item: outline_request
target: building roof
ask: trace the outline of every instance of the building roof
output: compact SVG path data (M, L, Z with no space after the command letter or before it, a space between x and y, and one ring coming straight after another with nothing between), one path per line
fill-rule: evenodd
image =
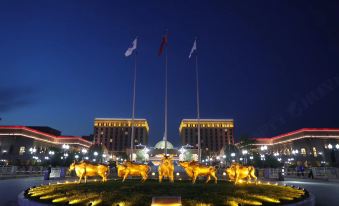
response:
M46 133L58 136L61 136L61 131L58 130L47 126L26 126L26 127L36 130Z
M133 119L131 118L95 118L95 120L102 120L113 121L111 120L116 121L130 121ZM148 121L144 118L134 118L135 121Z
M157 142L154 147L154 148L159 149L164 149L165 147L165 142L166 141L162 140L158 142ZM173 149L174 148L172 142L171 144L168 140L167 143L167 149Z
M234 120L232 119L199 119L199 123L201 128L209 127L212 128L233 128L234 126ZM179 131L181 134L182 128L187 127L197 127L198 123L198 119L182 119L182 120L179 127Z
M283 134L269 138L265 137L266 138L256 138L254 139L258 142L255 144L260 145L269 145L285 143L286 142L290 142L298 139L307 138L330 138L339 139L339 128L303 128L298 130L297 130Z
M234 119L200 119L201 122L205 121L208 122L223 122L234 121ZM182 121L191 121L195 122L193 121L198 121L198 119L182 119Z
M89 148L92 144L93 143L84 139L79 136L58 136L39 131L25 126L0 126L0 136L9 135L7 136L14 135L19 135L34 139L39 141L46 142L54 144L60 144L78 145Z
M120 123L125 124L127 123L129 127L132 125L132 119L130 118L95 118L94 122L94 126L102 126L103 123L105 126L108 126L109 123L115 124L114 126L117 127L124 127L127 125L120 125L122 124ZM147 120L143 118L134 118L134 126L137 127L145 127L148 133L149 129L149 126ZM117 124L114 123L118 123L118 126ZM105 125L106 123L107 125ZM112 128L112 125L111 126Z

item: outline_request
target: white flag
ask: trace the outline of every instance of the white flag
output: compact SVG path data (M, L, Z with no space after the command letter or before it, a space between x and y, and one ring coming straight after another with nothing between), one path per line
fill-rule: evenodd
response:
M189 57L190 59L195 50L197 50L196 41L195 39L193 46L189 55Z
M130 56L137 47L137 38L135 38L135 39L132 43L130 47L126 50L125 55L126 57Z

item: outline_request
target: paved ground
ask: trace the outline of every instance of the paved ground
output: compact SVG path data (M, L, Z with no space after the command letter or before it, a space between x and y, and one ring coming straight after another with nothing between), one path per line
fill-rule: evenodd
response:
M43 181L43 177L28 177L30 178L10 179L4 180L0 180L0 192L1 196L0 201L0 206L17 206L17 197L19 193L32 186L41 184L46 183L48 183L48 181Z
M305 188L307 190L315 195L316 201L316 205L319 206L339 205L339 183L337 182L330 182L319 180L298 179L286 179L285 183L289 185L293 185Z
M305 188L316 196L316 205L322 206L333 205L339 205L339 182L330 182L317 180L299 179L287 179L283 183L294 185ZM4 180L0 180L0 206L17 206L17 195L21 192L27 188L35 185L44 184L48 183L48 181L43 181L41 177L28 177L30 178L10 179Z

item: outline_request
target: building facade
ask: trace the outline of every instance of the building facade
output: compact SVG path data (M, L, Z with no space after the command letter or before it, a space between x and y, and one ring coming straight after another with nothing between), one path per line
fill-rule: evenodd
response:
M218 152L225 146L230 144L234 144L234 119L200 119L200 127L201 147L202 151L209 152L214 152L214 153ZM183 119L180 124L179 131L182 145L190 145L197 149L198 143L198 123L197 119Z
M94 121L94 144L98 144L103 145L107 148L110 153L126 153L128 148L129 149L131 145L132 125L132 120L127 118L96 118ZM134 119L134 146L139 144L146 145L148 144L149 128L148 123L146 119Z
M256 143L258 151L265 151L277 157L279 161L286 163L291 163L293 162L299 165L311 166L332 165L338 165L339 161L339 128L304 128L295 131L273 137L269 138L256 138Z
M32 159L33 155L38 161L41 156L48 153L53 148L57 148L61 149L65 144L69 150L75 151L79 151L82 149L88 149L92 144L92 143L78 136L61 136L61 132L52 128L46 127L38 127L16 126L0 126L0 159L3 161L7 161L10 163L14 161L24 161Z

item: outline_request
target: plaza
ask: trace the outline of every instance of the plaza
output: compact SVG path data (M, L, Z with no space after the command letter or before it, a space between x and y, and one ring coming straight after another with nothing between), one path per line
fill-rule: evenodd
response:
M91 1L69 0L49 1L16 0L0 2L0 197L0 206L45 206L49 205L110 206L237 206L245 205L286 206L338 205L339 173L339 75L338 71L339 63L339 3L334 1L205 1L201 0L145 1Z

